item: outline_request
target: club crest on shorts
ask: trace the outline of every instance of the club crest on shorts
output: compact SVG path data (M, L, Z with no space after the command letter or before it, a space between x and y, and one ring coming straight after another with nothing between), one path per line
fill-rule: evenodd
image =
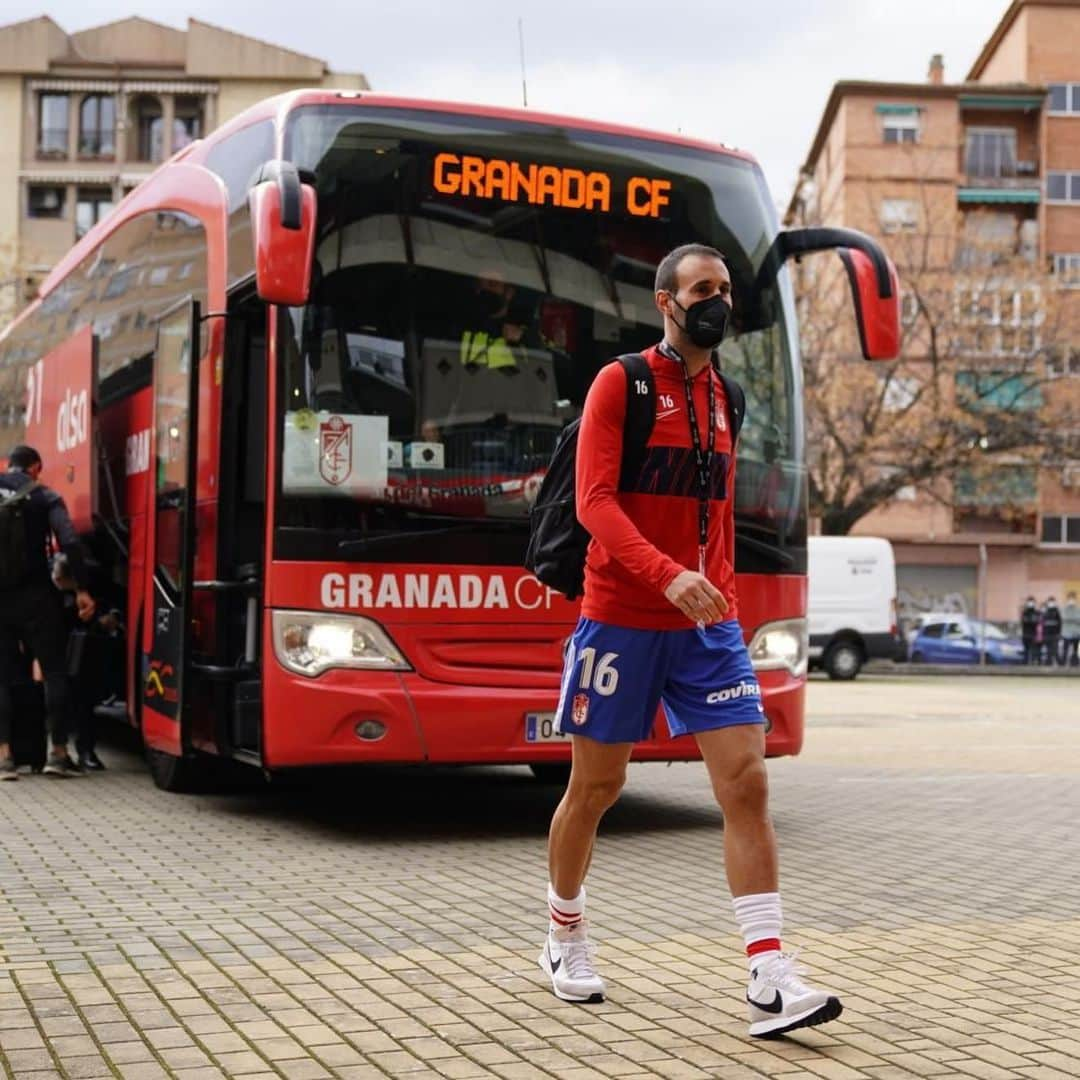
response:
M586 722L589 704L588 694L580 693L575 695L572 704L572 719L574 724L580 726Z

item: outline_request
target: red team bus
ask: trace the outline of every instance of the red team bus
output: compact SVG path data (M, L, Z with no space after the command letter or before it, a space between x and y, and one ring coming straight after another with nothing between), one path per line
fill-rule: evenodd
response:
M156 783L178 791L197 781L207 754L236 759L268 770L375 762L522 763L553 779L568 768L569 745L551 729L563 654L578 608L522 569L529 512L560 429L579 412L592 376L613 356L653 344L662 334L652 284L657 261L677 244L699 240L725 251L734 283L734 335L719 348L722 365L748 393L736 483L736 554L741 618L762 686L770 754L797 754L803 741L807 506L799 353L787 256L836 247L848 271L864 355L887 359L898 349L896 272L871 239L843 229L781 232L761 170L749 155L688 139L528 112L351 93L304 91L267 100L173 157L83 238L44 281L37 299L0 338L0 433L36 446L98 561L127 594L127 719L140 730ZM652 737L635 751L637 761L696 758L694 739L671 740L660 717Z

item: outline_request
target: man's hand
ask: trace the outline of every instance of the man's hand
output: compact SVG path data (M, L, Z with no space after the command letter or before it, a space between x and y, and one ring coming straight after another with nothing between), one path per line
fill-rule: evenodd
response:
M719 622L728 609L728 605L720 591L702 574L689 570L683 570L665 590L665 597L691 620L702 625L709 625Z
M96 604L91 594L84 590L78 590L76 593L76 603L79 619L84 622L88 622L93 618L96 608Z

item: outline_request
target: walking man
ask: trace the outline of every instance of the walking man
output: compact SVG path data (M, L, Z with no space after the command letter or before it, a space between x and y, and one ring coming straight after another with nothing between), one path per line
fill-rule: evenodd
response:
M655 302L664 319L664 340L643 354L654 378L657 414L639 476L621 476L623 423L628 393L626 370L618 363L602 368L587 395L576 451L577 517L592 536L587 557L582 615L568 648L556 724L573 737L573 764L568 788L552 819L549 840L549 933L539 960L559 998L575 1002L602 1001L606 987L593 966L587 939L584 882L600 820L619 795L634 744L648 736L662 701L671 734L695 736L724 816L725 868L749 961L749 1034L762 1037L834 1019L842 1010L837 997L803 983L790 955L781 951L781 908L776 841L768 811L763 709L759 689L737 618L734 578L734 457L728 401L711 362L731 314L732 285L723 257L714 249L696 244L676 248L661 261L656 274Z
M10 669L10 657L18 654L18 642L23 642L40 665L44 678L47 716L52 747L43 770L46 775L62 778L81 775L82 770L72 761L67 751L70 699L67 668L68 631L64 621L61 598L51 579L46 550L50 534L54 536L67 556L77 586L76 601L79 617L85 621L94 615L94 602L87 590L84 554L61 496L38 482L43 463L36 449L20 445L10 454L8 471L0 475L0 705L0 780L18 780L11 749L13 710L10 688L18 675Z

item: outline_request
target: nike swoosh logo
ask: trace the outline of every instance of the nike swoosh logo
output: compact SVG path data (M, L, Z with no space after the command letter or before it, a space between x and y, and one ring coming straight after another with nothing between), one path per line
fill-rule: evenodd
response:
M778 1014L783 1010L783 1001L781 993L777 990L775 999L770 1003L767 1004L762 1002L756 1001L750 997L748 993L746 998L749 1004L767 1013Z
M550 953L549 951L549 957L552 974L554 974L561 967L562 961L561 955L558 960L551 960Z
M666 411L659 412L655 415L657 420L665 418L669 416L677 414L680 410L678 408L674 408Z

